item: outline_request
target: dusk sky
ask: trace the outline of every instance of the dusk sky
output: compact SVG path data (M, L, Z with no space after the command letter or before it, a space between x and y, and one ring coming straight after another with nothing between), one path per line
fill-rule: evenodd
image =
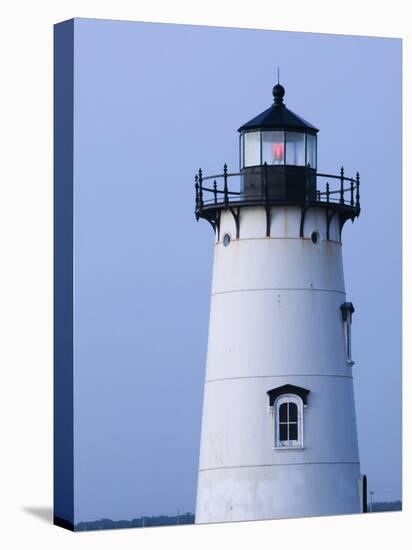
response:
M353 225L348 221L342 233L347 300L354 303L353 333L354 382L361 467L376 501L401 499L401 40L393 39L83 19L75 19L74 173L75 401L75 522L102 518L129 519L139 516L195 512L195 503L214 240L210 225L194 218L194 173L201 167L207 174L219 173L226 161L231 171L238 171L238 127L270 106L278 65L287 107L320 129L318 140L318 171L337 174L342 164L350 177L360 171L362 213Z

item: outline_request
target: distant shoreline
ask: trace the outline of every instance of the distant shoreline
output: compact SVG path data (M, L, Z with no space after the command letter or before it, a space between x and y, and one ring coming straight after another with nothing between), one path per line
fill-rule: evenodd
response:
M111 529L136 528L175 525L183 525L194 524L195 520L195 515L191 513L187 513L174 516L168 516L164 515L156 516L143 516L129 520L113 520L106 518L93 521L80 522L76 524L74 530L77 531L104 530Z
M105 530L112 529L136 528L177 525L187 525L195 523L195 515L191 513L186 513L173 516L159 515L161 516L143 516L130 520L113 520L106 518L93 521L84 521L76 524L74 530L79 531ZM372 513L392 511L402 511L402 501L397 500L389 502L374 502L372 505ZM370 505L368 505L368 512L370 512Z

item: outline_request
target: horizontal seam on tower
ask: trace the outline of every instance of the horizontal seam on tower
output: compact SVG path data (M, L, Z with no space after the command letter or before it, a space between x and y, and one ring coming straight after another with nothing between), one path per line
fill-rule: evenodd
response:
M299 377L303 376L308 377L333 377L353 379L353 376L346 375L332 374L294 374L289 373L285 374L263 375L249 376L229 377L213 379L205 380L205 383L216 382L220 381L233 380L244 379L263 378L286 377Z
M282 463L262 464L248 465L226 466L207 468L200 468L199 472L205 471L216 470L234 469L245 468L268 467L277 466L283 466L312 465L316 465L320 464L325 465L354 464L353 465L359 464L361 463L358 461L320 461L318 462L302 462Z
M231 290L216 292L211 292L211 296L222 294L233 293L245 292L262 291L306 291L310 292L314 291L325 292L329 292L341 294L345 295L347 293L344 291L330 289L308 288L256 288L254 289L243 289Z

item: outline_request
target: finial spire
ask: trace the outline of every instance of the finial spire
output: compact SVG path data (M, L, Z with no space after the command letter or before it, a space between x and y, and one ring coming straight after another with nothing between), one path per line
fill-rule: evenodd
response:
M274 97L274 104L277 105L282 105L283 103L283 98L285 94L285 90L283 86L280 83L280 74L279 65L277 68L277 83L273 88L272 92Z

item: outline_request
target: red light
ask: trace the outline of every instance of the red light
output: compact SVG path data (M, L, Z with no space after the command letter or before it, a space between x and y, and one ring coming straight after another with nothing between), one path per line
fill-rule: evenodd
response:
M282 160L283 160L284 151L284 147L282 143L274 143L273 146L273 153L275 160L279 161Z

